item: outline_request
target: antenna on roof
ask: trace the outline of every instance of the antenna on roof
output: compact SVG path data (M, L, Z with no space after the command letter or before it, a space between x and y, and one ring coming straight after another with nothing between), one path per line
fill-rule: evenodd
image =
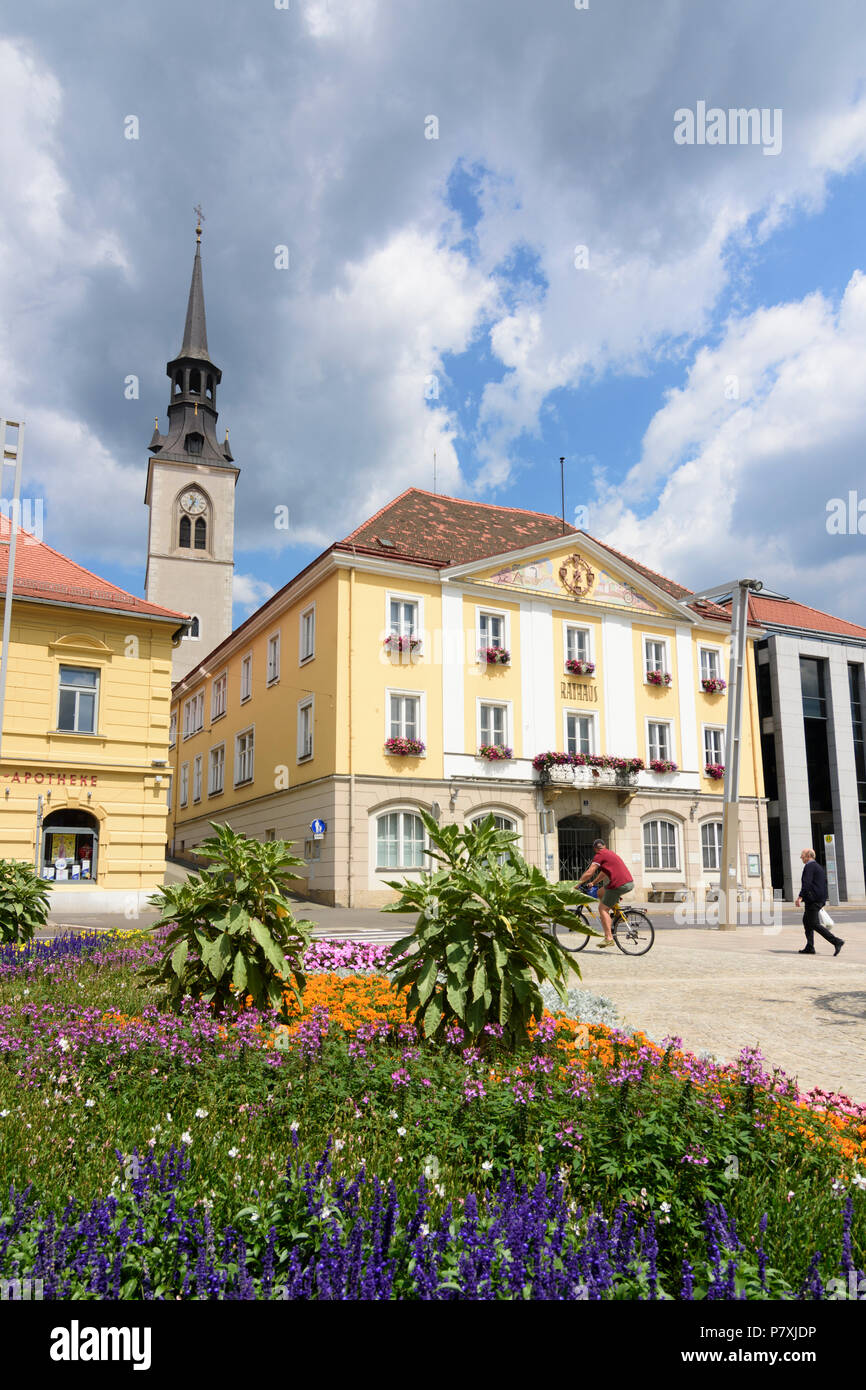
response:
M564 456L560 456L561 480L561 506L562 528L562 533L566 534L565 509L564 467Z
M433 455L433 492L435 496L437 492L437 479L436 456L436 452L434 448Z

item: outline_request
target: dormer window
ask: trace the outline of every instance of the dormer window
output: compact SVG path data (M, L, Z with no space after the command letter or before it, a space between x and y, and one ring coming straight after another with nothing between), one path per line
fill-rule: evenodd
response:
M188 453L194 455L200 455L203 449L204 437L199 433L191 433L186 436L185 446Z

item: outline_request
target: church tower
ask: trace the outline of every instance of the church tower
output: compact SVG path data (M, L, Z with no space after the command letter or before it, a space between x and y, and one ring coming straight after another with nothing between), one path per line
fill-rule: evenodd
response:
M167 433L160 435L158 418L150 444L145 502L149 509L148 556L144 595L151 602L192 615L192 630L175 651L172 679L178 681L231 632L234 531L234 492L239 470L234 465L226 434L223 444L217 441L216 395L222 372L210 359L207 340L201 261L201 218L196 228L196 246L182 346L176 358L166 364L170 385Z

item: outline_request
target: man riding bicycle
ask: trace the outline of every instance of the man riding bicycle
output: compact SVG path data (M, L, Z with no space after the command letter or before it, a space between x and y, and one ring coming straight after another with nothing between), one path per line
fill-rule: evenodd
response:
M603 877L607 885L598 892L599 912L605 939L599 943L599 949L614 945L610 908L614 907L626 893L631 892L634 887L632 877L625 863L618 855L607 849L603 840L597 838L592 847L594 856L591 864L578 881L578 885L588 884Z

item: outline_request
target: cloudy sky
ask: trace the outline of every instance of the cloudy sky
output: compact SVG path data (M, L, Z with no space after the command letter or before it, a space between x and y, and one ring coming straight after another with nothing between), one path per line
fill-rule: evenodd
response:
M567 458L567 505L593 533L694 589L748 572L798 599L866 624L865 534L828 533L827 503L857 493L866 533L866 37L861 0L656 0L395 0L76 0L32 0L9 10L0 30L0 414L27 420L25 495L44 498L46 541L137 593L144 584L146 443L169 398L164 364L179 349L194 245L194 203L204 206L204 276L211 354L223 370L219 415L242 471L238 489L236 620L328 544L409 485L432 487L435 450L440 492L557 513L560 454ZM741 108L766 112L758 143L733 143L736 131L704 112ZM694 143L678 143L688 125L676 112L694 112ZM278 506L290 508L289 532L272 524ZM289 269L276 268L278 246L289 247ZM138 399L125 396L128 377L138 378Z

